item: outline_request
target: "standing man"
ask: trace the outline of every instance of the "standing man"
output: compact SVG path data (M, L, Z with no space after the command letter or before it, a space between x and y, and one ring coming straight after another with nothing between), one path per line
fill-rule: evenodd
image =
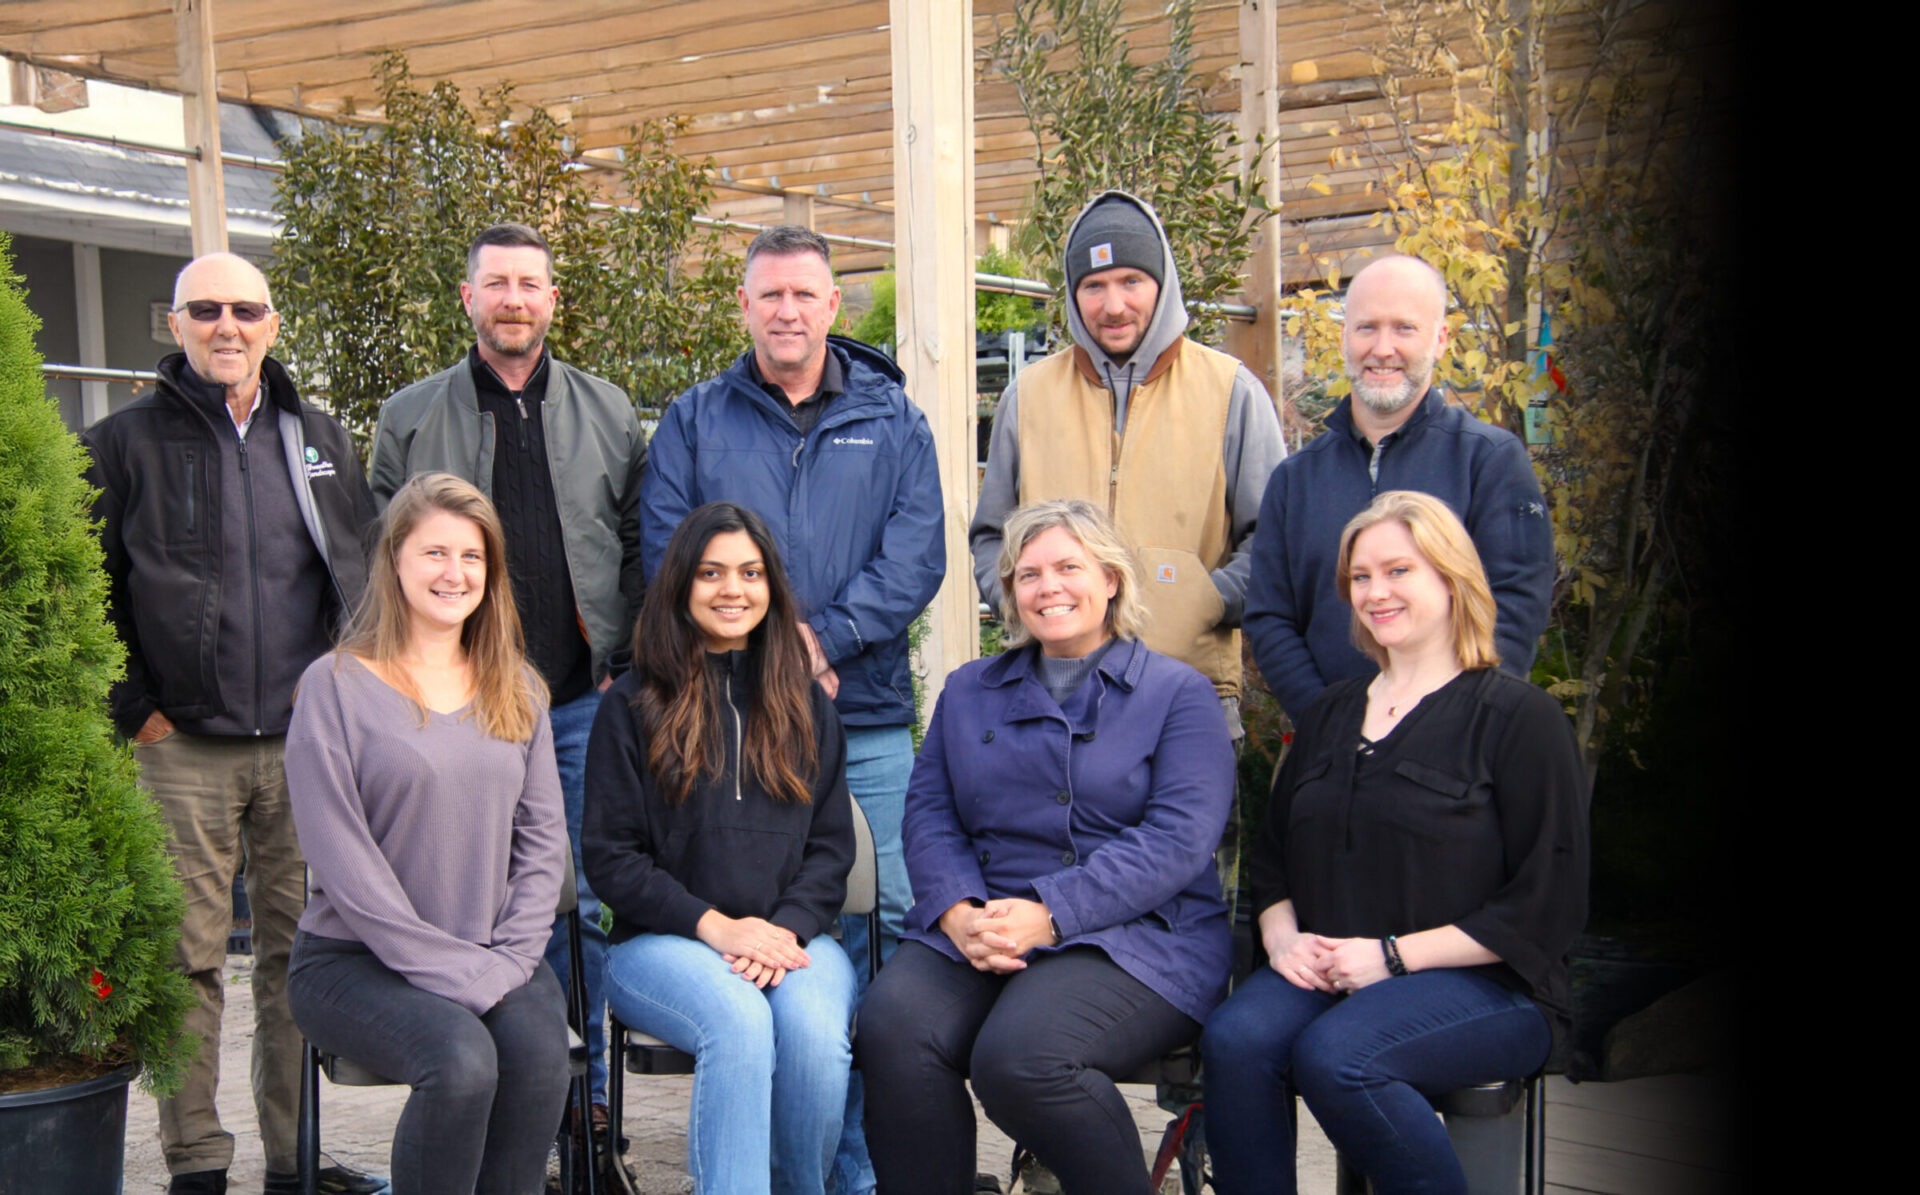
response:
M998 570L1004 520L1014 507L1047 499L1078 498L1102 505L1134 546L1141 565L1142 599L1150 614L1144 639L1148 646L1193 666L1213 682L1234 739L1243 735L1238 715L1241 674L1239 634L1255 519L1267 478L1285 453L1276 410L1262 383L1239 361L1184 337L1187 315L1174 260L1164 229L1150 206L1126 192L1108 191L1087 204L1070 229L1064 256L1073 346L1021 372L1000 400L970 538L975 578L984 600L1000 609Z
M908 627L930 601L944 577L943 507L932 438L926 419L902 390L903 375L886 356L854 341L827 335L841 305L825 240L809 230L792 225L768 227L751 242L738 296L754 346L721 375L694 386L668 407L653 441L653 467L644 483L642 520L647 570L657 571L674 528L690 510L706 502L726 499L754 509L771 528L803 610L802 632L808 642L816 675L834 701L846 729L848 786L872 827L878 856L882 954L890 953L911 900L901 846L901 824L913 753L910 727L915 717L908 645ZM851 1190L872 1187L861 1131L858 1078L850 1087L848 1123L836 1171ZM846 925L848 953L859 960L865 933L856 919Z
M110 618L127 649L127 670L110 694L115 725L133 741L142 776L172 830L171 850L187 899L176 959L197 994L185 1026L202 1041L179 1095L160 1101L159 1127L173 1195L218 1195L225 1190L234 1147L216 1112L226 945L232 922L231 888L243 857L252 919L254 1024L252 1084L271 1193L297 1190L296 1128L302 1041L284 1000L287 960L307 889L282 764L295 684L306 666L329 649L366 582L361 536L374 513L352 442L338 422L300 399L283 365L267 356L280 328L263 275L242 257L217 252L193 260L178 275L168 327L183 350L160 361L155 392L101 419L85 433L110 585ZM385 1182L336 1166L322 1171L323 1191L378 1192Z
M382 509L408 477L427 471L446 471L476 484L500 512L508 548L508 574L532 662L551 690L550 718L576 872L582 933L595 1128L605 1127L606 1072L604 981L607 939L600 926L599 905L579 867L586 745L600 698L616 666L624 670L641 595L637 502L648 449L632 403L619 387L555 360L543 344L559 297L550 248L538 230L508 222L486 228L471 245L460 295L478 340L464 360L393 395L382 408L370 466L373 494ZM546 958L564 984L569 978L564 920L557 920Z
M1284 710L1296 721L1329 683L1378 670L1351 642L1351 610L1338 596L1334 577L1341 528L1382 490L1416 490L1441 498L1462 518L1474 541L1497 603L1496 642L1504 669L1525 678L1547 620L1555 569L1552 537L1542 493L1525 448L1515 435L1449 403L1432 383L1434 367L1448 343L1446 284L1437 270L1415 257L1394 255L1371 262L1352 279L1345 302L1343 345L1352 391L1326 419L1327 430L1276 470L1264 497L1255 547L1246 623L1256 661Z

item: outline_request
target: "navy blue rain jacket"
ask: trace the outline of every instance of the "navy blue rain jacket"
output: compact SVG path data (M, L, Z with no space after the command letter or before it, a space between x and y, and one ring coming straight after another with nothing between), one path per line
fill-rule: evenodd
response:
M653 438L641 494L642 552L647 582L654 580L673 531L690 511L706 502L728 500L749 508L767 522L802 609L840 679L836 708L846 726L904 726L915 719L908 656L908 628L936 592L946 572L943 505L933 441L925 416L904 394L902 373L888 357L858 342L830 335L828 348L840 358L846 388L804 438L780 404L752 380L747 353L721 374L691 388L668 407Z

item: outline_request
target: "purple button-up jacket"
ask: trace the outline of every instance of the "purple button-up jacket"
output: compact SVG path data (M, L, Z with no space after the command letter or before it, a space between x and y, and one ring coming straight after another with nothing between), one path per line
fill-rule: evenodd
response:
M966 665L949 676L912 775L904 822L905 855L916 903L906 916L907 936L960 961L962 957L938 926L940 916L960 900L1014 897L1044 901L1063 935L1060 948L1091 945L1192 1019L1201 1022L1224 997L1232 955L1227 914L1213 860L1236 785L1233 753L1218 697L1200 672L1131 640L1118 642L1062 709L1035 674L1035 646Z

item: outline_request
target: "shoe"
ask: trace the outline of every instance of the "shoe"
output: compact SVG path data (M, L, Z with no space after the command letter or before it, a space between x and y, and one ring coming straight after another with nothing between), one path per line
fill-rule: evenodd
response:
M383 1195L391 1189L386 1178L365 1174L338 1163L321 1168L317 1173L316 1192L320 1195ZM300 1195L299 1174L268 1171L265 1178L264 1195Z
M225 1195L227 1188L227 1171L223 1169L192 1172L172 1175L167 1188L167 1195Z

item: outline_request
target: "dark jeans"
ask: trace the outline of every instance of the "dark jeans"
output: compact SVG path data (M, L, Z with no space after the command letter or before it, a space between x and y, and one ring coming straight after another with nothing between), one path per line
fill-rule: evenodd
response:
M1140 1133L1111 1076L1131 1074L1149 1061L1193 1039L1199 1026L1094 948L1031 957L1029 967L1008 977L984 973L917 942L904 942L876 978L858 1015L854 1055L866 1082L866 1135L881 1193L969 1195L976 1167L976 1124L965 1084L968 1076L989 1118L1055 1172L1068 1195L1147 1195L1150 1189Z
M1552 1040L1547 1020L1530 999L1478 974L1462 970L1435 970L1379 981L1342 998L1301 989L1262 966L1209 1019L1202 1042L1207 1142L1221 1195L1295 1191L1294 1144L1288 1105L1297 1091L1337 1149L1368 1176L1379 1195L1400 1192L1466 1192L1465 1179L1445 1131L1425 1097L1471 1085L1531 1074L1545 1062Z
M569 1077L564 1000L551 970L542 962L525 985L507 994L493 1009L478 1017L450 1000L420 990L390 970L362 944L299 933L287 985L293 1018L311 1043L413 1088L393 1135L391 1165L392 1195L525 1195L542 1189L548 1145L559 1124Z

